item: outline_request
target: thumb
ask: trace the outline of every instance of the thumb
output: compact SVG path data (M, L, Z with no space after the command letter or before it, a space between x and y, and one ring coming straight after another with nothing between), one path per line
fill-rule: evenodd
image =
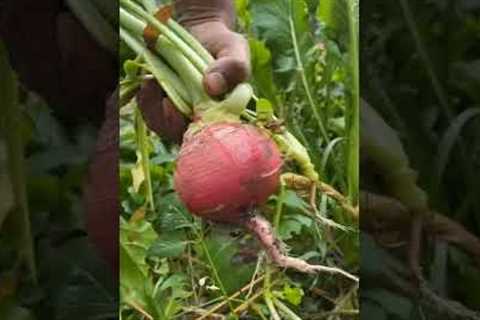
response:
M208 94L212 96L218 96L230 91L238 84L247 80L250 75L250 60L248 44L244 38L238 34L232 32L231 39L224 48L217 53L215 62L210 65L203 80L204 87Z

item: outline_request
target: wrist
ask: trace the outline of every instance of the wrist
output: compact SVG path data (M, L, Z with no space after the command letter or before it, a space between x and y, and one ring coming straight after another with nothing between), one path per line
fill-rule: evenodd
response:
M217 22L221 23L230 29L233 29L235 24L235 12L233 2L232 0L205 0L201 1L195 0L174 0L174 6L178 21L182 24L188 27L191 27L209 22Z

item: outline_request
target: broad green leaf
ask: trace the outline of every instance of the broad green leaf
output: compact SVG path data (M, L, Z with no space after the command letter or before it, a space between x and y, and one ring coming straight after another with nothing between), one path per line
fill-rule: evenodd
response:
M307 211L308 209L308 204L302 199L297 195L297 193L291 190L286 190L283 197L283 202L286 206L303 211Z
M148 276L148 269L145 263L146 253L146 245L153 240L151 238L154 233L148 226L146 222L142 221L136 224L136 228L128 223L121 217L120 222L121 227L119 248L120 256L120 294L123 303L140 307L146 312L155 318L159 317L157 305L154 301L153 296L154 290L153 285ZM143 232L148 233L147 239L141 239Z
M350 16L351 6L356 1L348 0L321 0L317 9L317 15L318 19L326 25L332 32L332 37L340 40L340 41L344 46L348 45L348 37L351 20L350 21Z
M154 256L159 258L170 257L176 257L182 254L186 248L187 242L183 233L179 232L170 232L172 233L161 234L159 238L152 244L148 250L147 256Z
M188 228L193 227L192 220L192 216L188 213L186 209L180 201L177 194L173 192L167 194L158 196L157 201L158 205L156 214L155 219L155 229L161 234L173 232L179 229Z
M312 222L311 218L298 214L294 214L284 217L281 222L279 228L278 233L281 239L288 240L292 238L296 235L300 235L304 227L308 228L312 226Z
M179 273L174 273L161 282L158 286L157 293L155 297L158 307L159 311L164 319L172 319L176 313L182 310L182 299L185 299L191 296L191 292L187 290L187 279L185 274Z
M258 92L259 96L263 97L271 101L278 109L277 89L273 77L271 53L264 43L250 36L249 41L253 78L253 82Z
M144 273L133 258L129 253L124 244L120 243L119 252L120 250L120 293L122 301L123 302L129 305L133 305L138 306L150 314L154 314L154 309L148 307L151 305L151 294L152 292L150 282Z
M252 1L250 6L252 17L252 28L254 33L260 40L264 41L272 53L272 59L275 71L281 70L282 73L290 73L296 71L297 65L294 63L290 64L290 68L286 69L285 59L292 59L294 56L294 45L298 46L300 52L304 53L312 46L310 30L308 19L308 11L307 6L304 0L279 0L274 2L267 0ZM294 41L295 37L297 41Z
M213 265L222 283L221 284L215 283L218 287L223 286L227 293L231 293L236 291L245 285L253 273L255 266L254 264L239 263L235 261L235 256L240 249L236 239L223 234L219 232L214 232L205 240L206 247L212 259ZM203 251L202 258L207 264L208 261Z
M145 262L147 250L153 243L157 239L157 235L153 229L150 223L141 218L139 221L126 222L122 217L120 220L120 243L124 251L124 253L134 261L137 268L145 275L147 274L148 267ZM126 263L130 262L127 258Z

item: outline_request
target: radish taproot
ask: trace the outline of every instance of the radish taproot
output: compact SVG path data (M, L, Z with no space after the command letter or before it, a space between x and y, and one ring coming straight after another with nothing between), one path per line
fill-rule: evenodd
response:
M242 225L258 238L273 261L283 267L296 269L303 272L314 273L321 271L339 273L357 282L357 278L339 269L309 264L301 259L289 257L282 249L281 243L275 236L270 222L256 213L256 209L264 203L278 188L281 179L282 155L296 161L304 174L315 183L319 183L319 178L303 145L288 131L270 132L258 122L255 112L246 108L253 96L253 90L248 83L240 83L220 101L210 97L204 90L203 79L208 67L215 59L192 36L172 19L160 13L154 16L130 0L120 0L120 37L139 57L135 63L155 78L178 110L192 120L187 131L176 163L175 186L180 198L192 214L214 221ZM147 28L152 28L157 31L146 33Z

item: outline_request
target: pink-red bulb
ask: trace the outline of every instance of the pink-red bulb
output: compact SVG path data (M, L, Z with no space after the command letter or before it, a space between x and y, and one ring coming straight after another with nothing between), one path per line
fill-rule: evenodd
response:
M248 214L249 210L265 202L272 193L278 188L282 163L281 155L276 145L268 136L252 125L232 123L218 123L209 126L184 141L177 162L176 172L174 177L176 190L189 211L193 214L216 221L234 223Z

